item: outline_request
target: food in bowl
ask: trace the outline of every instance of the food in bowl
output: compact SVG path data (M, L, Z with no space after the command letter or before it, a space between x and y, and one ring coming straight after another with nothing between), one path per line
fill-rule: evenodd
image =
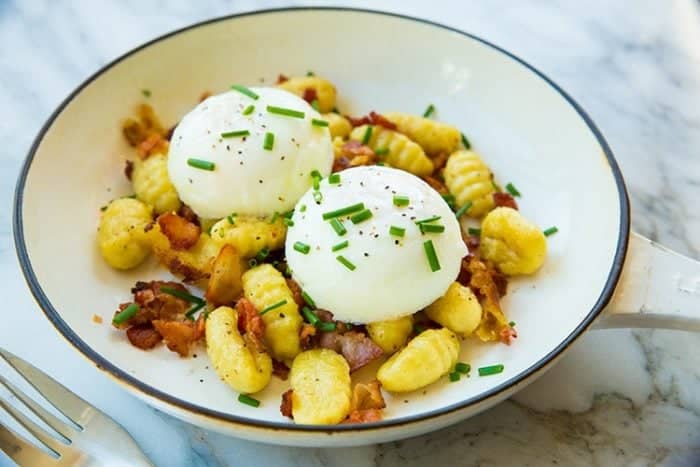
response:
M506 318L500 303L510 276L535 273L544 262L547 248L545 233L520 213L515 198L520 195L511 183L503 192L487 165L456 127L431 119L432 105L423 116L400 113L373 113L357 118L345 116L336 107L336 88L328 81L316 76L281 78L275 88L235 86L222 94L207 96L172 129L166 130L151 107L141 103L137 116L123 122L124 136L136 150L125 169L135 195L114 200L103 208L97 239L104 260L117 270L134 269L152 253L179 281L138 281L132 289L133 299L121 304L112 321L134 346L148 351L164 341L168 348L186 358L196 345L205 345L217 375L239 395L239 401L256 407L260 402L252 396L266 387L274 376L289 381L289 388L281 397L281 413L304 425L380 421L385 404L382 390L397 393L419 390L446 376L453 382L471 371L467 362L457 362L461 344L512 343L517 337L515 325ZM353 384L353 373L376 361L376 379ZM502 366L480 368L479 374L499 373Z

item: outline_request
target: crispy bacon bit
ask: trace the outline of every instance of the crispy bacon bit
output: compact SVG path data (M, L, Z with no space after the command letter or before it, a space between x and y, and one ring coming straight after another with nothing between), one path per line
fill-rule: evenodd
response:
M146 129L140 124L140 122L133 118L127 118L122 124L122 131L125 138L130 145L134 147L138 146L138 145L148 137L148 133Z
M423 180L429 185L436 191L441 194L448 194L449 192L447 188L443 182L436 177L431 175L423 177Z
M164 213L158 217L158 223L163 234L167 237L172 248L176 250L185 250L190 248L196 244L199 239L201 231L199 226L173 213Z
M92 321L96 324L102 324L103 322L103 318L100 316L96 314L93 314Z
M168 348L172 351L176 352L182 357L188 357L191 345L195 342L203 337L203 333L201 333L199 325L193 321L184 322L178 321L174 321L154 320L152 323L156 330L164 339Z
M504 328L500 330L499 336L499 340L507 345L511 345L518 336L517 331L511 327L507 327L509 328Z
M143 159L144 159L153 154L167 154L169 145L169 142L160 134L156 133L152 133L143 141L138 145L137 150L138 155Z
M166 287L185 292L188 290L180 283L168 281L156 281L144 282L140 281L135 284L131 291L134 296L134 302L140 306L139 310L133 318L128 321L129 325L146 323L156 319L167 320L182 320L190 304L186 301L169 294L160 291L160 287Z
M351 402L351 411L355 410L378 409L382 409L387 407L381 392L381 384L377 379L365 384L359 383L354 386Z
M164 139L168 141L169 143L172 139L172 137L176 128L177 128L177 124L172 126L165 132Z
M303 99L311 105L313 101L318 99L317 93L316 89L312 88L306 88L304 91L303 95Z
M293 390L289 389L282 394L281 400L280 411L283 416L293 419L292 408L292 398Z
M202 102L212 95L213 94L209 91L205 91L199 96L199 100L200 104Z
M350 116L345 116L350 122L353 127L361 126L367 124L382 126L383 127L390 130L396 130L396 125L381 114L371 111L369 115L364 116L355 118Z
M189 222L198 226L201 226L199 219L196 213L187 205L183 203L177 211L177 215L183 218Z
M317 331L316 327L305 322L302 326L300 333L300 345L303 350L307 350L313 347L314 339L313 339Z
M162 135L164 132L163 128L153 109L150 105L144 103L138 106L136 118L127 118L122 124L122 130L125 137L129 144L134 147L138 146L153 134Z
M341 422L345 424L356 423L368 423L380 421L384 418L381 410L375 409L367 409L365 410L355 410L350 412L347 419Z
M236 309L238 312L238 328L240 333L247 335L250 340L259 352L265 351L264 336L265 328L265 324L257 309L247 298L241 298L236 304Z
M291 278L287 278L286 281L288 287L292 293L295 303L300 307L306 306L307 304L303 298L302 294L302 290L298 283Z
M500 340L500 334L504 328L510 328L510 327L500 307L500 298L499 289L494 279L496 272L494 267L481 261L478 257L469 255L468 260L467 267L470 274L469 286L474 290L481 299L483 313L480 325L476 331L476 335L483 341L493 341Z
M276 84L281 84L287 81L289 81L289 77L286 76L282 74L279 74L276 81Z
M333 322L333 314L329 311L321 309L316 309L315 312L320 321L325 322Z
M290 370L285 363L272 359L272 374L278 377L283 380L287 381Z
M129 341L132 345L140 349L145 350L151 349L161 342L162 337L156 330L151 323L142 323L144 324L134 325L127 329L126 334Z
M449 157L449 154L445 152L442 152L437 154L432 158L434 169L433 173L436 174L444 168Z
M366 365L373 360L383 355L382 349L364 334L359 332L350 331L343 334L335 332L322 333L319 340L319 346L323 348L329 348L341 354L349 364L351 372L356 370Z
M374 165L378 158L371 148L356 141L352 140L343 144L341 148L341 156L334 160L333 168L333 172L341 171L347 168L366 165Z
M496 207L508 207L517 210L518 208L517 204L513 196L508 193L502 192L495 192L492 196Z
M130 182L132 179L134 165L133 161L129 160L128 159L125 163L124 172L125 176Z

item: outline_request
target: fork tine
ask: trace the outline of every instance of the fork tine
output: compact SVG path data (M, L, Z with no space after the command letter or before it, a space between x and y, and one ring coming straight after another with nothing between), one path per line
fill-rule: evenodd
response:
M12 367L46 399L50 403L71 421L82 431L83 427L80 423L85 415L93 408L86 402L71 392L66 388L52 378L35 367L12 354L4 349L0 348L0 356Z
M21 466L28 465L48 465L55 460L51 456L27 441L2 424L0 424L0 451L4 452L9 457L16 463Z
M0 398L0 407L13 417L13 418L36 438L42 444L58 457L60 457L61 444L56 439L52 437L42 428L36 424L26 416L22 412L6 402L4 399Z
M0 374L0 384L5 386L8 390L28 408L40 419L45 423L61 438L64 443L69 444L72 442L66 433L70 433L71 428L67 424L60 420L24 394L22 391Z

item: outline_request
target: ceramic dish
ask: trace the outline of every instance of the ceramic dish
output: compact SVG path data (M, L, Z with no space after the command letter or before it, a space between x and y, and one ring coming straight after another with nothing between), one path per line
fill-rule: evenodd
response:
M123 386L155 407L195 424L252 440L289 445L330 446L368 444L413 436L465 419L501 401L534 380L550 367L593 322L609 326L659 326L698 330L700 325L691 307L698 304L698 263L668 252L629 231L630 208L622 175L604 138L585 112L557 85L522 60L480 38L430 22L386 13L336 8L320 9L299 8L255 12L212 20L163 36L130 52L102 68L78 88L58 108L36 138L21 173L16 190L14 232L19 259L31 291L54 326L81 353ZM282 383L278 380L258 396L264 403L257 409L236 403L233 392L219 381L205 358L183 360L168 351L143 352L124 343L122 334L90 320L94 313L108 315L137 279L169 276L154 264L126 273L116 273L101 261L94 240L100 205L130 191L127 181L119 175L127 149L119 130L119 118L130 114L145 88L153 91L149 101L168 125L177 122L204 90L219 92L233 83L271 84L279 73L302 75L308 68L329 79L340 89L340 108L351 114L363 114L373 109L393 109L416 113L432 102L439 111L438 118L461 127L501 179L514 181L524 195L518 202L531 219L541 226L557 225L560 233L550 238L547 263L537 275L513 281L504 304L521 335L516 345L463 345L460 360L479 366L503 362L505 371L495 376L464 378L457 383L436 383L427 390L389 398L385 421L361 425L297 426L282 417L278 409Z

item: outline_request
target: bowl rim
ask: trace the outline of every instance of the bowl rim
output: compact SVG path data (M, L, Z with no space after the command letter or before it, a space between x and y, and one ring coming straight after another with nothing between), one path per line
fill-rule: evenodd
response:
M55 328L76 350L119 383L146 396L201 417L211 418L228 424L282 431L314 433L336 433L372 430L408 425L453 413L496 397L530 378L556 359L587 329L610 301L620 276L627 252L630 229L630 205L624 179L610 147L601 132L580 105L550 78L518 56L488 41L470 33L430 20L393 12L361 8L328 6L324 7L300 6L252 10L203 20L161 35L130 50L102 66L74 89L51 114L41 128L31 145L18 177L15 190L13 208L13 233L17 256L26 282L35 300ZM101 356L80 338L61 317L44 292L32 267L25 240L23 222L23 202L25 185L35 155L46 133L68 105L89 85L103 74L127 58L157 43L176 35L208 25L244 17L307 11L329 11L339 13L349 12L391 17L419 23L455 33L482 44L520 64L541 79L563 98L575 110L598 141L614 177L619 198L620 220L617 244L613 261L604 286L592 309L573 331L550 352L526 369L498 385L473 397L423 413L365 424L342 425L299 425L283 422L267 421L225 413L185 401L146 384Z

